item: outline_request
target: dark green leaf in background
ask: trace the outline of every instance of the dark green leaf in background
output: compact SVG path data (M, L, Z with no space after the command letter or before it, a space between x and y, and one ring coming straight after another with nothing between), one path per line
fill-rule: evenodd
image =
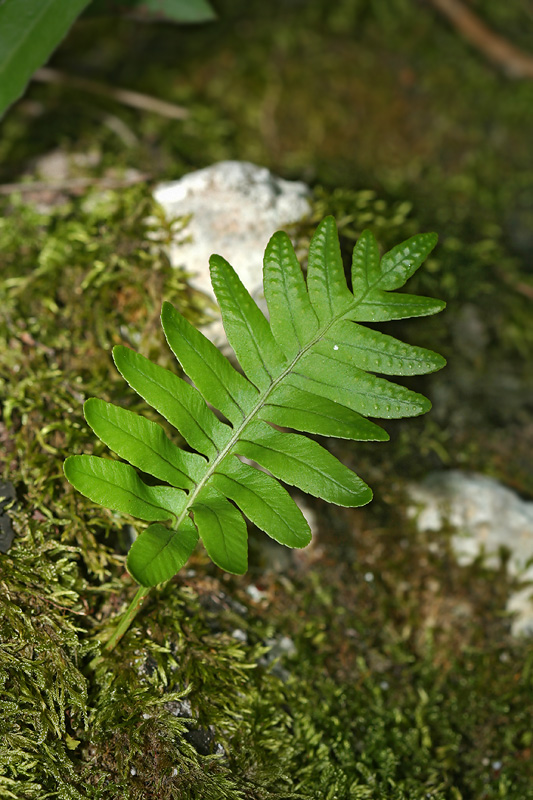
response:
M121 13L140 21L152 22L157 21L165 21L179 23L200 23L215 20L217 16L208 0L93 0L89 9L88 13L101 15Z
M0 116L16 100L22 95L33 73L46 62L84 8L89 4L90 0L6 0L0 7Z
M92 14L107 14L126 11L137 19L149 21L166 21L178 23L201 23L215 19L216 15L208 0L92 0L14 0L4 0L0 4L0 117L7 108L21 96L35 71L46 63L79 15L86 9Z

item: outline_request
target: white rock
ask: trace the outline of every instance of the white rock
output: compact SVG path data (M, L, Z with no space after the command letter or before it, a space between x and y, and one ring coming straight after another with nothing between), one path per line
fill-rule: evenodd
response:
M37 158L34 164L36 173L41 180L51 183L61 182L70 177L70 167L69 158L62 149L57 149L41 155Z
M310 191L304 183L284 180L274 175L267 169L247 162L225 161L187 175L177 181L159 185L154 192L154 197L169 216L193 215L185 231L191 241L182 243L183 236L169 248L169 257L173 266L185 268L193 276L188 280L192 287L214 298L209 275L209 259L212 254L220 254L234 267L247 289L257 301L262 295L262 266L265 247L273 232L310 215Z
M267 597L267 593L261 590L254 584L251 584L246 587L246 593L250 596L253 601L257 603L262 601Z
M409 510L410 516L415 516L420 531L439 530L447 523L458 531L452 538L452 546L459 563L465 565L472 563L474 559L483 553L487 566L495 568L499 565L501 551L504 547L510 554L508 566L511 575L516 576L525 581L533 580L533 568L529 562L533 560L533 503L522 500L517 494L494 479L480 474L464 473L460 471L446 471L432 474L421 484L412 484L407 488L414 505ZM527 587L510 596L506 610L517 613L512 628L514 634L526 633L533 634L533 587Z

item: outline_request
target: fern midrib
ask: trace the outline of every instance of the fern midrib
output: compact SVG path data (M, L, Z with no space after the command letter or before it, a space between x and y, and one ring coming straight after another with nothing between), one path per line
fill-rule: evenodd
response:
M241 438L247 426L253 422L256 415L264 406L269 396L274 390L294 368L297 363L320 339L324 337L330 328L347 313L348 309L346 306L340 313L333 317L324 327L320 328L315 335L277 378L273 380L270 386L260 394L254 407L235 431L233 435L208 468L204 477L198 483L191 493L187 502L177 521L177 529L191 509L196 499L209 480L215 473L218 467L234 446ZM355 300L349 307L350 311L362 302L373 287L369 287L359 300Z
M242 422L236 429L226 445L220 450L215 458L209 465L204 476L190 493L187 501L181 513L176 518L176 528L178 528L190 511L196 499L233 447L243 436L246 427L252 423L257 414L265 405L270 395L285 378L288 374L293 373L295 367L299 360L319 341L324 338L330 328L350 311L351 312L359 305L363 304L366 298L379 284L383 276L379 275L371 284L367 284L365 290L357 300L352 294L353 302L336 315L325 325L317 330L314 336L297 354L283 372L271 382L267 389L260 393L254 406L249 414L245 416ZM213 443L218 451L217 445Z

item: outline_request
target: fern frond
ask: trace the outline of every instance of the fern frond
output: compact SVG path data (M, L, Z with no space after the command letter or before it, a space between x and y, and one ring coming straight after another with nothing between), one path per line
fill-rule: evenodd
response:
M169 303L164 303L161 318L166 340L192 384L123 346L113 348L114 363L129 385L177 429L194 453L177 447L157 423L95 398L85 402L85 417L97 436L127 463L89 456L71 456L64 462L67 479L91 500L153 523L134 541L128 556L128 570L143 587L167 581L184 565L200 537L211 559L221 568L239 574L247 569L247 530L243 514L275 540L292 548L308 545L311 533L303 514L279 481L341 506L362 506L373 496L368 486L317 442L301 433L358 440L386 441L388 435L373 419L421 415L431 407L427 398L377 375L416 375L441 369L445 359L431 351L410 345L359 324L433 314L445 307L441 301L396 292L422 263L437 242L434 234L415 235L380 258L376 239L366 230L353 248L352 291L347 286L334 219L326 218L318 227L310 246L306 282L288 235L276 232L267 246L264 263L264 288L269 314L268 321L229 264L219 255L210 259L211 278L229 342L243 370L243 375ZM150 486L141 480L133 466L168 485ZM290 428L299 433L283 432L273 426ZM269 472L244 462L245 457Z

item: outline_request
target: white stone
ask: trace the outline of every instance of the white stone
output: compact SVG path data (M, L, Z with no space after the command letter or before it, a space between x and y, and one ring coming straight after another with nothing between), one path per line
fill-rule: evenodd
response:
M246 593L251 597L252 601L258 603L265 599L267 595L264 591L260 590L255 584L251 584L246 587Z
M510 553L508 565L510 574L524 581L533 581L533 568L529 562L533 560L533 502L524 501L514 492L492 478L482 475L453 470L431 474L423 483L409 485L408 492L414 504L409 510L410 516L416 516L417 528L422 531L438 531L447 523L457 531L452 538L452 546L459 563L464 566L472 563L479 555L484 555L486 565L494 568L499 566L502 548ZM514 634L526 633L533 634L533 585L515 593L509 598L507 610L516 613L512 629Z
M192 215L185 231L188 241L183 242L183 236L169 247L169 258L174 267L183 267L191 276L188 281L192 287L214 299L209 274L209 259L212 254L221 255L234 267L247 289L257 301L262 296L262 266L265 247L273 233L308 216L310 212L310 191L304 183L284 180L274 175L267 169L247 162L225 161L187 175L177 181L159 185L154 192L154 197L169 217Z

